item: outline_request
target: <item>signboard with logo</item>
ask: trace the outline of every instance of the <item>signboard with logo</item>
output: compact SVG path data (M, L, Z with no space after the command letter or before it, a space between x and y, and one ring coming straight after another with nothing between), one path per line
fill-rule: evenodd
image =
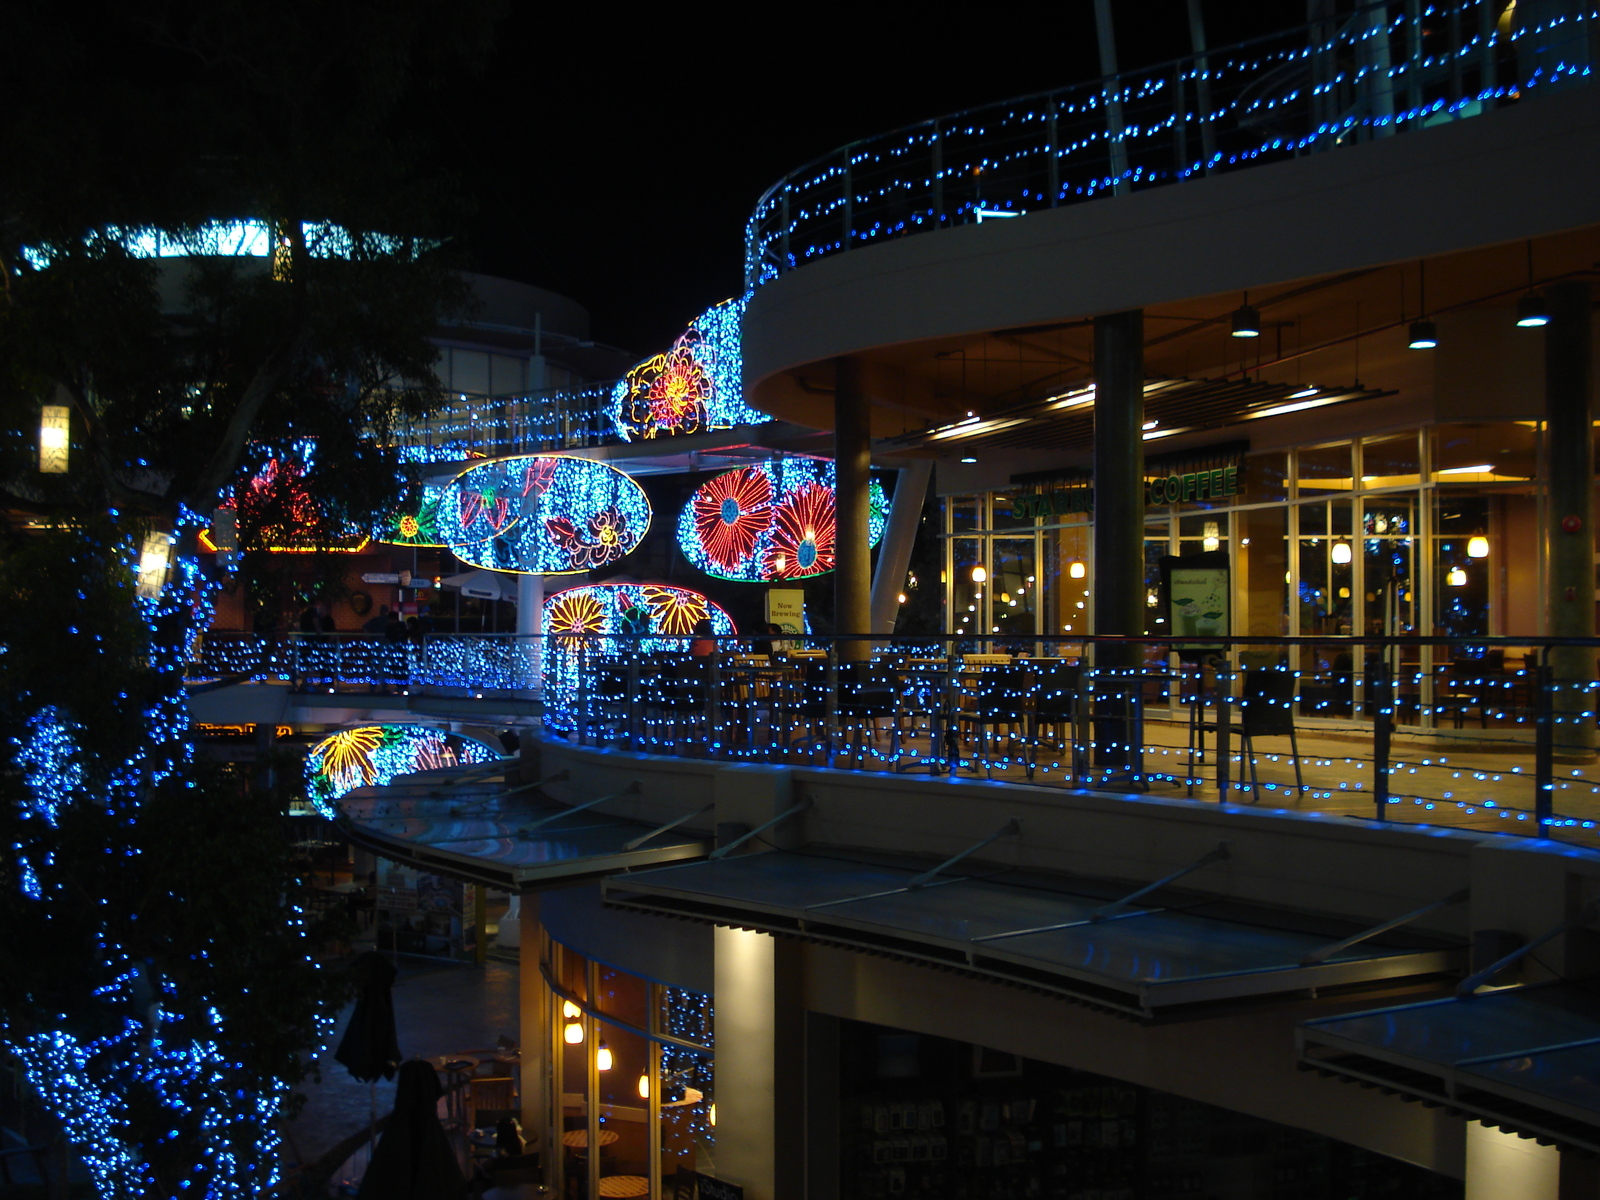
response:
M1173 637L1211 639L1228 636L1231 630L1230 595L1230 565L1228 552L1218 551L1178 557L1165 555L1160 561L1168 634ZM1174 649L1186 658L1222 652L1221 643L1201 641L1175 645Z
M800 589L773 589L766 591L766 620L779 625L784 633L797 636L805 634L804 591Z
M1240 494L1238 460L1213 466L1219 460L1213 459L1198 461L1191 459L1170 469L1165 466L1147 469L1146 486L1146 506L1155 507L1226 499ZM1077 486L1053 491L1016 493L1007 496L1014 516L1021 519L1041 519L1094 512L1094 487Z

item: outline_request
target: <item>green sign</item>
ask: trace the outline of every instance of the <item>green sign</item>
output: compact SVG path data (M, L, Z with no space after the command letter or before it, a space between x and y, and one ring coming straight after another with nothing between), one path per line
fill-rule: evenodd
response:
M1205 471L1171 475L1151 480L1147 485L1147 503L1152 506L1208 499L1216 499L1238 495L1238 470L1237 465Z
M1221 499L1239 494L1237 465L1203 471L1169 475L1147 480L1146 503L1152 507L1202 500ZM1089 486L1060 491L1016 494L1009 497L1014 517L1025 519L1093 512L1094 490Z

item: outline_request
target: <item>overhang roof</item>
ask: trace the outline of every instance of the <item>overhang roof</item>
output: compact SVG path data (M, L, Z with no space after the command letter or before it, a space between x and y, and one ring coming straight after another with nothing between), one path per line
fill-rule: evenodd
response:
M590 882L612 872L701 857L710 849L706 842L671 828L651 837L650 825L572 808L534 797L531 791L433 774L405 776L387 786L355 789L338 800L340 826L352 842L393 861L513 892Z
M1301 1066L1344 1080L1394 1091L1409 1099L1443 1107L1524 1135L1600 1154L1600 981L1544 984L1374 1010L1306 1022L1297 1032Z
M603 886L607 905L807 938L811 941L882 953L1039 989L1146 1019L1210 1004L1309 989L1358 985L1453 970L1462 960L1461 950L1419 938L1373 939L1307 966L1308 960L1351 932L1350 928L1163 890L1120 909L1115 901L1133 889L1113 882L1057 877L1047 879L1008 869L930 878L923 864L810 852L771 851L608 877Z

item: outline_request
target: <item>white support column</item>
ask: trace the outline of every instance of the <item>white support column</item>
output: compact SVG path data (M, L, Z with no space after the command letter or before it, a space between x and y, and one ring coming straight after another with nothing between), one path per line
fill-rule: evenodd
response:
M538 574L518 574L517 633L519 637L519 650L526 658L526 677L529 682L528 691L539 692L541 685L542 655L539 635L542 631L542 611L544 600L543 576Z
M1467 1126L1465 1200L1558 1200L1560 1179L1560 1153L1554 1146L1542 1146L1530 1138L1523 1138L1471 1121Z
M893 635L899 607L899 596L904 588L912 551L925 502L933 464L931 459L920 459L900 469L883 538L880 545L871 593L871 633Z
M716 1052L714 1069L717 1118L716 1178L742 1186L747 1200L797 1200L804 1193L804 1031L797 945L778 942L769 934L719 927L714 931Z

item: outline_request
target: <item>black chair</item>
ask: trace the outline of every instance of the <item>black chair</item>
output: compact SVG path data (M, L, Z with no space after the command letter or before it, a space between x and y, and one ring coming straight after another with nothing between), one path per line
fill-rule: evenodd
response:
M1072 781L1077 782L1085 773L1084 750L1086 741L1083 728L1082 679L1082 665L1054 660L1044 660L1031 663L1034 674L1034 713L1036 742L1041 740L1045 728L1060 729L1060 749L1068 758Z
M1297 799L1303 796L1305 788L1298 750L1294 717L1294 707L1297 677L1287 670L1258 669L1244 671L1243 693L1239 703L1239 722L1232 727L1240 736L1242 753L1249 767L1253 802L1259 802L1260 792L1254 745L1256 738L1288 736L1296 781Z
M1030 737L1034 720L1034 698L1036 679L1032 670L1024 666L996 666L966 677L962 695L963 705L956 710L960 724L974 726L978 734L979 753L983 760L985 773L992 774L992 759L988 752L992 730L996 736L999 726L1007 726L1012 744L1017 742L1020 730L1024 749L1022 762L1031 778L1033 767Z
M858 764L863 766L863 733L869 746L875 738L877 722L886 719L890 725L889 759L892 763L898 754L897 690L890 676L874 664L851 662L838 666L838 694L835 704L835 712Z
M1255 738L1287 736L1296 779L1297 799L1304 795L1305 788L1298 750L1294 716L1298 676L1289 670L1265 668L1244 670L1241 695L1234 700L1237 716L1230 716L1227 727L1230 735L1239 737L1242 758L1249 771L1253 803L1260 800L1260 785L1256 759ZM1219 727L1216 721L1207 722L1199 716L1203 703L1198 697L1191 708L1190 744L1191 760L1198 742L1202 762L1204 755L1204 737L1207 732L1215 733ZM1193 778L1188 793L1193 794Z

